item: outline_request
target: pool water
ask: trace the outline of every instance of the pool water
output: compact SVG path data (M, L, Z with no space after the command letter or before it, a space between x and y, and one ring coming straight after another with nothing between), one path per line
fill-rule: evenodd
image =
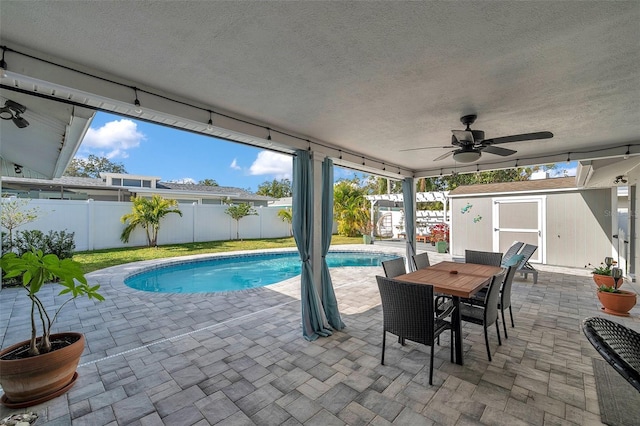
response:
M276 283L299 275L301 271L301 262L297 252L286 252L218 258L199 261L189 261L157 268L133 275L125 280L125 285L138 290L162 293L196 293L229 291L250 289ZM328 267L365 266L380 266L382 261L392 259L398 256L379 253L349 252L330 252L327 256Z

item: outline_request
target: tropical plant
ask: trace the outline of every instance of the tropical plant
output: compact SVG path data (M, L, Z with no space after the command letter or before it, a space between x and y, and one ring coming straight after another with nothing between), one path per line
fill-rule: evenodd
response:
M14 253L6 253L0 260L0 264L4 273L4 278L22 277L21 284L31 301L31 337L28 352L29 357L50 352L52 348L50 336L52 327L59 313L66 304L79 296L84 296L101 301L105 298L98 293L100 285L90 286L87 282L80 263L69 259L60 260L55 254L45 254L40 250L33 250L18 256ZM42 300L38 297L38 293L45 283L59 280L57 284L63 287L58 295L71 295L52 315L48 313ZM36 312L40 320L42 331L41 337L38 338L38 330L36 318Z
M611 276L612 274L612 266L618 263L611 257L605 257L604 261L600 263L600 265L594 268L591 273L596 275L600 275ZM590 263L585 267L594 267Z
M160 220L170 213L176 213L182 216L182 212L177 208L178 202L173 199L166 199L155 193L150 199L137 196L130 198L133 204L131 213L126 214L121 217L122 223L127 223L121 234L121 240L126 243L128 242L131 234L138 226L142 227L145 231L148 244L149 247L157 247L158 232L160 227Z
M209 186L219 186L219 185L216 180L208 178L198 181L199 186L200 185Z
M2 201L2 208L0 214L0 225L8 231L7 245L8 243L7 251L11 251L14 246L13 234L13 230L21 226L34 221L38 218L40 211L38 207L27 209L24 208L30 202L25 199L12 199L11 201Z
M339 235L348 236L357 236L362 234L370 222L369 213L365 196L365 191L359 184L359 180L353 179L351 180L342 180L335 184L334 189L334 213L338 226L337 230Z
M225 211L225 213L232 217L236 222L236 239L240 240L239 233L239 221L244 217L250 215L256 215L258 214L252 206L247 203L239 203L241 204L230 205Z
M277 214L283 222L287 222L289 225L289 229L290 235L293 235L291 226L293 217L292 214L292 208L285 208L280 210L279 210Z

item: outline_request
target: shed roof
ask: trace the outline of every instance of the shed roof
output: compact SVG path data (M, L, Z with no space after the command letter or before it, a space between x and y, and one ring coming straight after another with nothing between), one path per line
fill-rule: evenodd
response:
M498 193L519 192L535 192L568 189L577 189L575 177L563 177L560 178L533 180L497 183L460 186L449 192L450 197L469 195L474 195Z

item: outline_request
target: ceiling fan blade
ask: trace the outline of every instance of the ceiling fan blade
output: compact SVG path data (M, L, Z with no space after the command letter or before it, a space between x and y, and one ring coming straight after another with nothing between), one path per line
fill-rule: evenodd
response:
M537 133L532 133L508 136L489 139L485 139L483 142L483 145L492 145L513 142L532 140L544 139L548 139L553 137L553 133L549 132L535 132Z
M434 159L433 161L439 161L444 159L450 156L454 153L455 150L451 151L450 151Z
M457 130L452 130L452 132L457 141L462 142L466 142L473 143L474 141L474 136L472 132L473 131Z
M485 146L481 151L501 156L508 156L516 153L518 151L503 148L494 146Z
M420 150L433 149L447 149L452 148L449 146L440 146L436 147L424 147L416 148L404 149L397 151L399 152L403 152Z

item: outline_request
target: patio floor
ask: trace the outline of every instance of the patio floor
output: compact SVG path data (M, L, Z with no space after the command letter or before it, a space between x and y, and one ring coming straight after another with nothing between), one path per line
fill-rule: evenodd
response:
M538 283L516 276L513 291L514 328L508 328L509 337L498 347L494 328L489 332L493 361L488 363L481 326L464 324L464 367L450 363L448 336L437 346L433 386L428 386L428 347L409 342L403 347L389 337L384 367L380 363L382 313L375 277L383 268L341 268L332 270L334 286L346 329L310 343L302 338L300 323L299 278L260 289L223 294L165 295L138 292L125 286L121 280L135 268L131 265L111 268L87 275L91 282L100 282L106 302L77 301L75 310L68 307L59 319L58 329L84 332L88 344L78 369L79 380L67 394L27 410L39 413L38 425L299 425L389 425L455 424L530 425L601 424L591 358L601 359L582 334L580 324L585 317L601 315L589 271L540 265ZM0 292L0 332L2 348L29 335L28 309L25 298L15 299L20 289L5 289ZM403 253L391 245L332 247L337 248ZM640 330L640 307L635 307L630 318L610 318ZM432 262L451 259L447 254L429 253ZM1 407L0 418L19 411ZM639 286L626 283L627 289Z

